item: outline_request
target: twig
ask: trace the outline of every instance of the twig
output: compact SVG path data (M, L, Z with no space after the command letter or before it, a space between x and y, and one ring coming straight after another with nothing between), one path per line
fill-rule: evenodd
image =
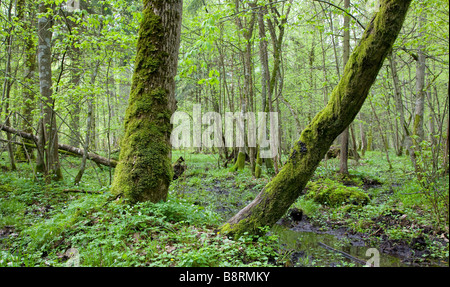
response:
M355 20L362 29L364 30L366 29L364 25L353 15L344 9L332 3L326 1L320 0L312 0L314 1L324 3L328 5L332 6L342 11Z

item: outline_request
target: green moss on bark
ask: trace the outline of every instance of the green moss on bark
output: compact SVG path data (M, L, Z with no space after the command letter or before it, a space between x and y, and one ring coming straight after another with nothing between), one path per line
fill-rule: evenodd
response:
M244 169L245 167L245 154L241 152L239 152L235 165L230 169L231 172L240 171Z
M259 151L257 157L256 161L255 172L255 176L256 178L260 178L262 174L262 170L261 166L262 164L262 160L260 156L260 155Z
M169 186L173 176L173 171L171 161L171 153L170 134L172 130L170 119L174 108L170 101L171 94L168 89L174 79L170 73L165 71L167 63L175 63L169 60L170 55L164 49L170 41L177 41L168 37L179 37L174 33L170 33L164 29L161 17L155 14L154 6L162 6L159 2L145 0L143 18L139 32L135 69L129 102L124 121L125 133L121 141L121 149L119 161L115 171L113 184L111 189L112 193L117 195L121 194L131 202L148 201L157 202L166 200Z

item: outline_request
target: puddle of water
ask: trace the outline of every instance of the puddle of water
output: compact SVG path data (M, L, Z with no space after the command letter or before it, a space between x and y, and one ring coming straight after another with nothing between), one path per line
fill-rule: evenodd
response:
M367 250L371 248L357 244L353 245L333 235L327 234L320 234L313 232L308 232L302 231L300 232L294 231L280 225L274 225L272 231L279 236L280 243L285 250L292 252L291 257L292 265L300 267L305 266L322 266L326 267L335 266L363 266L362 262L367 262L373 255L366 256ZM385 254L379 252L379 267L404 267L409 265L402 263L400 258ZM353 260L336 251L342 251L354 258ZM324 248L323 244L334 249L335 251Z

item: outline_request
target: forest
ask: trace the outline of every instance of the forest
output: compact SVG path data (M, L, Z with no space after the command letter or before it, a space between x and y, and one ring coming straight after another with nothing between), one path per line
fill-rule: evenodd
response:
M449 0L23 0L0 0L0 267L449 267Z

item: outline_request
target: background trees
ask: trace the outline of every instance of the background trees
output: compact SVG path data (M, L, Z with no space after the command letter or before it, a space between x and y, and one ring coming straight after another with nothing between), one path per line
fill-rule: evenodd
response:
M181 23L181 1L119 0L79 0L79 10L68 9L64 0L2 0L0 7L0 237L9 237L0 241L0 265L64 265L69 249L78 248L82 266L267 266L293 264L291 253L275 238L285 232L279 230L264 236L245 236L233 241L217 229L238 233L258 232L263 225L270 225L284 214L282 222L292 224L300 217L323 228L347 228L350 232L367 233L366 244L380 243L380 248L401 242L411 252L406 261L427 264L437 259L448 262L448 182L449 122L448 1L413 0L396 41L372 18L384 20L385 10L377 14L377 1L315 0L184 0ZM248 139L242 147L209 147L198 145L171 150L168 141L171 115L176 99L178 111L185 112L185 127L198 119L196 112L233 113L238 116L250 112L278 112L278 127L270 126L266 117L266 134L277 130L280 143L276 158L263 158L264 146L253 148ZM177 4L175 19L166 18L164 27L152 5ZM341 152L346 150L336 138L348 125L348 160ZM326 263L304 254L302 264L337 264L328 253ZM389 7L396 2L401 9L392 9L403 16L406 0L381 0ZM184 173L172 182L171 162L177 162ZM164 28L176 24L182 27L163 37ZM190 138L196 143L201 142L202 136L192 129ZM340 160L347 165L348 175L339 173ZM179 54L175 50L177 33L181 34ZM347 52L354 55L344 70ZM334 190L339 194L335 199L329 196Z
M260 163L266 167L270 177L281 170L293 145L307 125L329 100L329 96L343 74L345 36L351 51L357 45L376 8L365 1L350 1L347 10L345 1L266 1L216 0L212 1L186 0L184 13L175 96L180 110L192 114L193 104L201 104L203 111L230 112L279 111L280 157ZM1 149L7 151L10 169L18 161L26 161L37 167L34 157L47 162L53 157L56 161L45 168L58 170L56 147L45 143L68 144L87 155L96 153L108 161L118 159L119 141L124 136L123 124L131 86L139 24L142 20L143 3L136 0L101 0L80 1L80 11L67 10L63 1L11 1L0 2L1 18L0 78L2 86L0 123L36 136L47 130L47 138L38 137L41 142L27 141L14 134L0 133ZM349 131L349 146L351 158L368 150L384 150L387 163L390 152L407 157L421 180L425 172L440 174L448 169L448 2L425 0L413 2L402 31L369 94L369 100L361 109ZM51 89L45 90L44 79L39 80L37 51L39 39L38 19L51 21L52 25L46 38L51 37L51 50L42 50L42 60L48 59L46 71L51 72ZM240 149L216 149L196 148L197 152L218 152L220 166L228 166L235 162L240 152L245 154L251 170L256 170L258 151L248 147ZM61 174L75 182L75 174L68 174L63 167L71 159L60 156ZM112 183L113 173L112 169L109 178L100 180L106 186ZM350 158L349 166L358 164ZM88 162L87 167L100 168Z

